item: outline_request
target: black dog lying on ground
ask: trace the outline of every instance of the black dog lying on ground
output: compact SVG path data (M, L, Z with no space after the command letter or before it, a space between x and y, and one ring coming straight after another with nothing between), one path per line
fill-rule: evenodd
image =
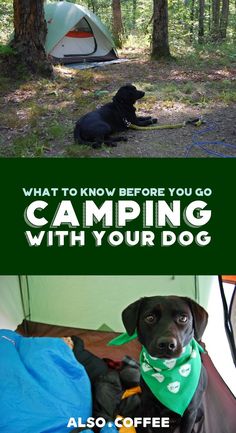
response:
M147 126L156 123L157 119L152 118L151 116L145 117L137 117L136 115L134 105L136 101L144 97L145 92L137 90L135 86L130 84L121 87L113 98L113 102L109 103L94 111L88 113L80 118L77 122L74 131L74 138L76 143L83 144L88 144L95 148L99 148L103 143L109 146L116 146L118 141L127 141L127 137L116 137L110 138L110 135L114 133L124 131L128 128L128 124L131 123L138 126Z
M137 415L143 418L148 417L170 417L169 428L142 427L138 428L138 432L165 432L172 433L179 426L181 433L193 433L193 429L196 422L203 423L202 397L207 385L207 376L205 368L201 363L200 354L196 355L196 350L192 348L191 344L199 344L195 341L200 339L207 324L208 316L207 312L195 302L188 298L173 296L156 296L143 298L128 306L122 313L122 319L127 332L130 336L137 330L138 338L144 348L144 357L141 363L141 386L142 390L140 411ZM172 410L160 402L150 388L150 382L143 372L147 371L149 376L154 376L157 388L162 385L175 394L171 395L172 400L180 403L181 395L179 391L187 383L191 390L190 377L196 369L193 364L198 355L198 378L193 395L182 415ZM170 376L166 377L162 369L156 367L155 360L167 366L167 372ZM185 365L178 364L183 357ZM154 361L154 369L151 371L151 366ZM186 354L189 349L189 358ZM173 384L174 388L170 389Z

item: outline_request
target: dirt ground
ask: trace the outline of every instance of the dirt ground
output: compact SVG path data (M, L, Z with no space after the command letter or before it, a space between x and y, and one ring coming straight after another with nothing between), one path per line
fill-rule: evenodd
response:
M151 115L159 117L159 124L179 123L191 118L202 117L206 123L199 127L189 125L180 129L173 129L146 131L134 131L128 130L127 135L128 141L119 143L116 148L105 148L98 150L89 150L89 154L85 151L86 155L97 157L162 157L173 157L177 158L188 157L214 157L218 156L225 157L236 157L236 140L235 117L235 110L236 106L215 109L210 111L197 108L186 108L180 104L171 109L153 110ZM221 143L215 145L216 141Z
M131 56L128 63L108 65L100 69L93 69L85 71L78 71L63 67L55 68L55 82L46 82L41 80L19 83L3 80L0 87L0 156L5 157L129 157L201 157L236 157L236 131L235 127L236 89L236 65L206 64L186 65L175 62L165 63L152 62L146 58L141 60ZM73 145L73 130L76 120L85 113L109 101L120 86L131 82L146 92L145 98L137 104L137 112L141 115L151 115L158 118L158 124L180 123L192 118L201 117L206 123L198 128L190 125L179 129L140 131L127 130L128 142L119 142L116 148L103 147L99 149L93 149L87 146Z

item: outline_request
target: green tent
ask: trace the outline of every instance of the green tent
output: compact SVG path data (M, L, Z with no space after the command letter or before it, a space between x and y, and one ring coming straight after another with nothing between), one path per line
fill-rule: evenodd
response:
M97 16L84 7L68 2L64 1L62 2L49 2L45 3L45 19L47 23L47 27L48 31L45 46L46 52L54 62L68 63L72 63L90 61L100 61L113 60L117 58L117 54L113 40L109 31L102 23Z
M18 276L0 277L0 297L4 299L12 309L5 318L13 328L23 319L25 315L33 321L56 325L76 327L95 330L100 329L103 324L108 328L121 333L124 329L121 319L121 311L130 303L143 296L152 296L156 294L168 295L173 294L187 296L200 302L203 306L207 307L211 292L210 288L213 277L173 276ZM24 306L22 311L22 301Z

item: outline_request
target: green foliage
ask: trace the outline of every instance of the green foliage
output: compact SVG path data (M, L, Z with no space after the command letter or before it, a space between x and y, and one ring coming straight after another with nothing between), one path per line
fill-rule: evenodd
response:
M152 16L152 0L138 0L136 3L136 10L134 7L134 1L123 1L121 2L124 20L126 34L129 35L130 33L136 35L144 35L150 32L151 27L149 23L150 23Z
M151 20L152 14L152 0L136 0L136 10L134 7L135 0L121 0L122 15L125 34L127 36L131 34L139 34L148 32L150 29L149 21ZM92 11L97 14L106 26L111 30L112 28L112 4L111 0L109 2L106 0L75 0L74 2L81 5L88 7Z
M8 45L1 45L0 43L0 56L3 55L12 55L14 54L14 50Z
M5 44L8 40L13 30L13 1L11 0L5 0L0 2L0 43Z
M194 70L200 70L210 66L210 67L214 67L216 65L226 67L236 67L236 61L235 42L226 41L222 43L206 43L203 45L195 44L187 46L183 44L176 45L174 51L178 59L178 63L191 66L194 65Z
M57 139L57 140L62 137L64 137L65 132L65 128L64 125L55 120L54 120L48 129L48 133L49 139Z
M181 45L195 45L198 41L198 28L199 2L195 0L192 12L192 4L193 0L169 0L168 12L169 14L169 39L172 52ZM135 36L144 47L147 40L150 48L152 29L153 0L121 0L121 6L125 38L130 40ZM97 14L104 23L112 31L112 1L102 0L75 0L76 3L84 5ZM204 18L204 43L209 43L212 38L211 31L212 9L212 0L206 0ZM234 0L230 0L230 9L228 29L227 34L229 40L236 39L236 23L235 4Z
M42 157L44 153L44 147L37 136L37 135L31 133L27 135L22 137L18 137L13 140L12 152L12 156L17 157Z
M197 0L195 2L192 18L192 0L169 0L169 5L168 9L169 15L169 28L170 48L180 45L188 44L195 44L198 40L198 20L199 8ZM121 0L122 15L125 37L129 38L133 36L139 38L143 45L143 39L148 40L149 45L151 40L152 26L153 0ZM69 0L72 2L85 6L98 15L105 25L112 31L112 0ZM13 0L4 0L0 2L0 43L5 44L13 30ZM206 0L205 11L205 22L204 29L205 31L204 42L209 43L211 39L211 14L212 0ZM229 41L236 38L236 23L235 4L234 0L230 0L230 9L228 31L227 33Z

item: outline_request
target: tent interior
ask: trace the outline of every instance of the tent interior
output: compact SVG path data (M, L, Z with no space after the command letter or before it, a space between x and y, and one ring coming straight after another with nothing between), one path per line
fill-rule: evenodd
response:
M208 370L209 380L208 391L205 398L207 416L205 426L197 429L195 433L212 432L214 427L214 433L234 433L236 429L235 413L236 407L236 383L234 351L232 340L231 345L225 327L225 309L229 310L231 330L235 337L236 311L235 289L236 277L226 276L220 279L216 276L74 276L0 276L0 328L14 330L27 337L65 337L77 335L83 339L86 349L100 357L116 360L121 360L124 355L128 355L138 359L139 347L135 341L121 347L108 347L107 342L115 335L124 331L120 313L127 305L143 296L166 295L186 296L196 301L208 311L209 319L203 340L207 351L204 364ZM219 421L223 417L227 417L223 428ZM224 300L220 289L219 280L221 281L224 294ZM220 400L218 393L222 396Z

